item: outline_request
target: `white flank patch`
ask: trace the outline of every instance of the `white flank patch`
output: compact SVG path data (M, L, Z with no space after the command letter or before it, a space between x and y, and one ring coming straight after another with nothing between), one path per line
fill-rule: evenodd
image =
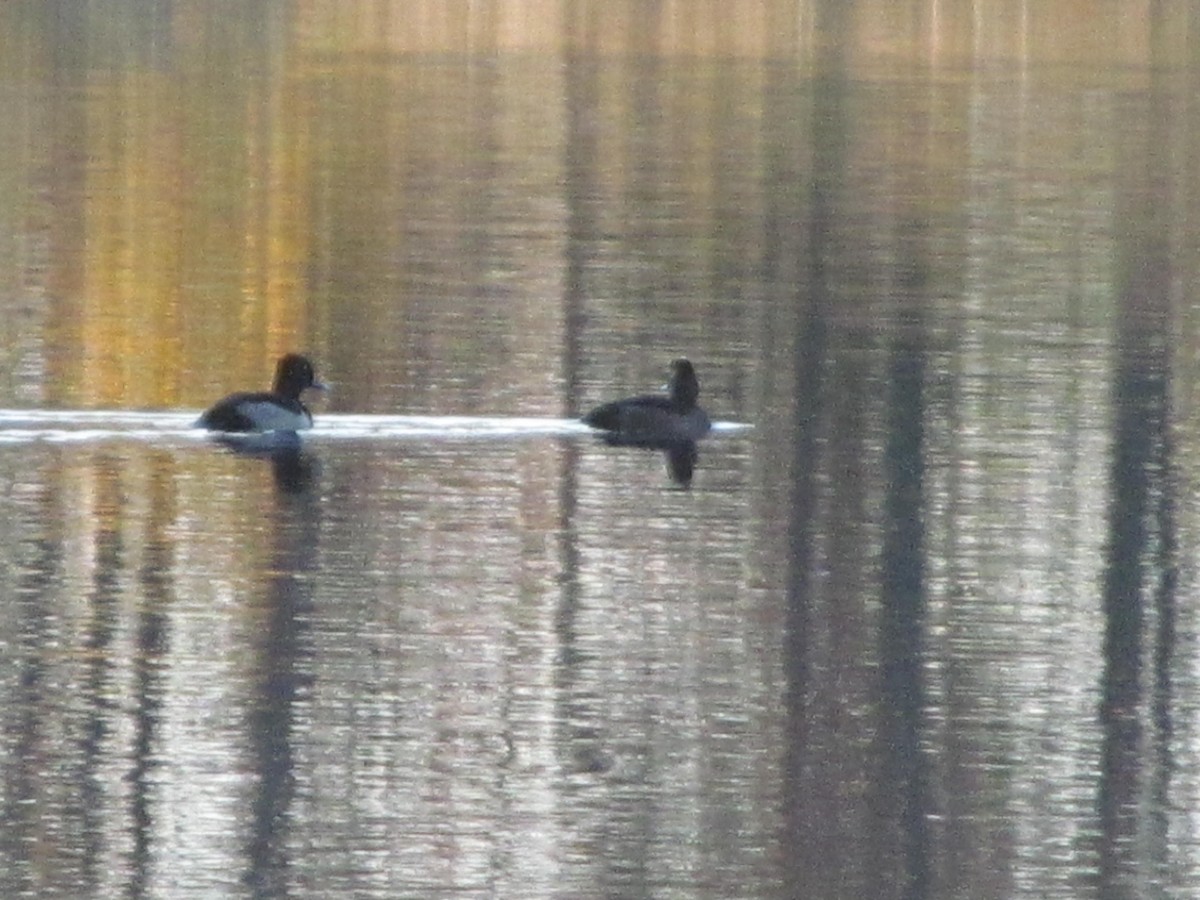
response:
M255 423L256 428L263 431L278 430L294 431L312 428L312 421L309 416L292 412L281 408L276 404L268 402L244 402L238 403L238 410L250 420Z

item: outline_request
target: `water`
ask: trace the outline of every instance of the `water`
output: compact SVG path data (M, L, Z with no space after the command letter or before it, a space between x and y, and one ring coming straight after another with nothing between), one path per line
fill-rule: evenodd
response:
M19 574L7 655L29 710L57 708L65 729L88 736L53 740L32 723L12 730L55 745L52 774L28 772L30 800L10 808L14 837L62 848L48 876L13 866L12 883L68 893L90 884L99 894L133 882L170 895L256 888L278 893L294 880L326 890L375 890L385 895L453 890L518 893L538 871L550 891L573 882L586 894L610 876L562 871L576 843L607 842L608 816L637 818L644 776L675 779L644 703L668 710L680 685L708 670L716 696L739 697L729 666L693 661L685 671L654 674L666 646L695 634L690 618L732 626L732 599L717 588L691 596L690 578L736 564L739 534L711 535L705 545L678 532L729 506L733 492L673 491L653 454L606 449L574 420L326 414L297 453L233 453L189 426L196 414L10 410L0 414L0 462L18 535L5 571ZM573 534L606 532L614 510L596 499L596 476L578 480L578 511L563 522L566 459L625 468L631 489L651 498L653 527L628 563L671 567L644 597L639 578L606 575L618 560L588 560L596 545ZM704 463L713 467L745 451L740 430L727 427L704 445ZM606 784L629 810L595 810L589 797ZM565 832L531 845L522 837L561 819ZM670 741L670 758L697 752L679 735ZM39 793L46 781L61 784L61 804ZM666 803L685 793L673 783L661 789Z
M1146 21L1057 18L1033 8L1019 24L939 3L936 15L838 16L783 2L724 18L663 8L652 28L621 3L509 17L366 4L5 4L0 10L0 510L0 892L7 897L1192 897L1200 879L1196 565L1194 231L1196 131L1186 9L1162 3ZM704 406L718 423L683 485L660 451L605 446L577 418L595 403L656 388L680 354L696 362ZM318 427L301 437L229 446L190 426L201 408L229 390L265 387L278 354L306 351L335 391L312 402Z

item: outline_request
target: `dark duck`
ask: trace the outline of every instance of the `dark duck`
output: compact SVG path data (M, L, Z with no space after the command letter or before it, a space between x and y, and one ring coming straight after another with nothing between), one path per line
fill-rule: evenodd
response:
M689 360L681 358L672 362L670 380L665 394L647 394L613 401L594 408L581 419L584 423L605 432L606 439L611 443L665 448L670 445L695 442L711 430L711 422L705 411L698 406L699 384L695 369Z
M202 414L196 425L210 430L225 432L251 432L296 431L312 428L313 423L312 415L300 399L303 392L310 389L325 391L327 386L316 379L313 365L306 357L289 353L278 360L272 390L268 392L238 392L223 398Z

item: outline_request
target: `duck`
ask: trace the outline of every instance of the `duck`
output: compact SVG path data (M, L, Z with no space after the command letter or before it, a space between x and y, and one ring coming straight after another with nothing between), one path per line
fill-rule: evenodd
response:
M711 419L698 404L699 382L693 365L687 358L678 358L670 364L671 375L665 394L642 395L609 402L595 408L581 418L584 423L605 433L605 439L611 443L665 448L674 445L697 441L711 430Z
M312 415L300 398L304 391L310 389L325 391L329 387L316 378L313 364L303 355L290 353L278 359L272 391L266 392L238 392L223 398L204 412L197 422L198 426L212 431L231 432L249 432L296 431L310 429L313 424Z

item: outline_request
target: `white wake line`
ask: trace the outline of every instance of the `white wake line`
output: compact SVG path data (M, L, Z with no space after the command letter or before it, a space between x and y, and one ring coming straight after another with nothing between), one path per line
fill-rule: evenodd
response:
M314 429L301 433L305 442L322 443L329 440L432 439L478 440L587 435L596 432L578 420L546 417L520 417L324 414L318 418ZM194 427L199 412L152 412L85 410L28 410L0 409L0 445L38 441L61 442L94 442L110 440L161 441L168 439L183 441L203 441L213 437L213 433ZM749 430L751 425L733 422L716 422L713 430L718 433L733 433Z
M4 409L0 409L0 428L8 427L9 423L51 423L63 426L93 424L99 423L114 428L119 428L156 426L161 429L172 430L192 425L199 416L199 412L99 410Z
M304 434L315 438L364 437L425 437L548 436L590 433L591 429L577 420L545 417L515 417L327 414L318 418L312 431Z

